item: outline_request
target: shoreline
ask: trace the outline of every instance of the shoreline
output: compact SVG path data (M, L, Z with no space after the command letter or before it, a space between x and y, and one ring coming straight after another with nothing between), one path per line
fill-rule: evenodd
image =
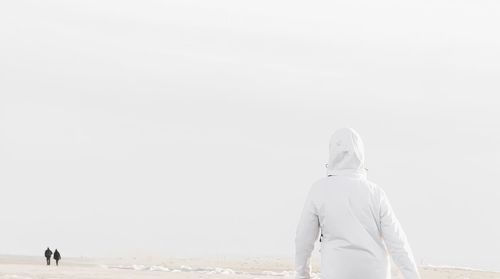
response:
M142 257L113 257L105 258L73 257L63 258L59 266L52 265L48 267L43 256L0 255L0 279L18 278L31 279L47 276L58 279L69 278L74 279L93 278L97 279L114 278L134 279L139 278L161 278L168 274L169 278L180 279L203 278L223 279L232 278L250 279L279 278L292 279L294 274L291 258L269 257L234 257L180 258ZM460 266L432 265L423 265L418 267L422 278L437 279L500 279L500 272ZM392 266L391 274L393 279L402 279L399 270ZM313 267L313 278L318 278L318 262L315 260Z

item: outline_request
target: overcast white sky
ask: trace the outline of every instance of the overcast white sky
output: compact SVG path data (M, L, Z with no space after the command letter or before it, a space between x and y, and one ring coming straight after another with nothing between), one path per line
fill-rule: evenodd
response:
M242 255L246 256L279 255L292 256L295 228L305 196L312 182L325 175L329 136L336 128L348 126L358 130L365 142L370 179L384 187L407 233L418 262L480 267L500 270L498 259L500 252L500 193L498 175L500 160L499 98L500 50L500 4L496 1L287 1L18 1L0 3L0 228L0 253L41 254L47 245L73 256L158 255L173 256Z

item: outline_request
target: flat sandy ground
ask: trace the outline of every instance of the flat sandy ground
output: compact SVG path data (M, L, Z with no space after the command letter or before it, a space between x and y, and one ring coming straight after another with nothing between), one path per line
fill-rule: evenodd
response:
M47 279L51 278L58 279L62 278L81 279L108 279L115 278L132 279L139 278L150 279L157 278L190 279L197 278L228 279L232 278L241 279L251 278L256 279L290 279L294 277L291 271L291 260L276 258L252 258L230 259L226 258L214 259L169 259L165 260L153 259L97 259L75 258L64 259L60 262L60 266L46 266L43 258L19 256L0 256L0 279ZM422 278L435 279L487 279L500 278L500 273L488 272L456 268L420 267ZM394 270L393 279L399 279L403 278Z

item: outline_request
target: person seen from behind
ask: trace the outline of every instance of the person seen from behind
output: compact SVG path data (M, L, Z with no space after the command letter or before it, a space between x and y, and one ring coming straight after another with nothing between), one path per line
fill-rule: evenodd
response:
M56 249L55 249L53 257L56 262L56 266L58 266L58 263L61 258L61 256L58 250Z
M319 234L321 234L320 250L321 256L320 279L383 279L390 278L390 255L402 273L405 279L416 279L420 278L407 238L394 212L384 191L377 185L367 179L365 164L364 147L361 139L357 132L349 128L344 128L336 131L331 138L329 148L329 160L327 166L327 176L313 184L307 197L296 232L295 244L296 248L295 261L296 279L311 279L311 268L310 257Z
M45 254L44 254L46 258L47 265L50 265L50 259L52 255L52 251L51 251L48 246L46 250L45 249Z

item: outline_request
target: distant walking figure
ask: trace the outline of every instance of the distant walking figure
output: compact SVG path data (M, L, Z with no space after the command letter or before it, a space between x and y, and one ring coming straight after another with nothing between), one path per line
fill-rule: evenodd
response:
M61 256L58 250L57 249L54 251L54 255L53 257L56 262L56 266L58 266L58 262L61 258Z
M344 128L335 132L331 138L329 148L330 154L327 169L327 177L321 179L312 185L305 203L296 233L296 254L295 263L297 279L307 279L311 278L310 258L316 241L321 232L321 279L382 279L391 278L389 254L401 271L405 279L416 279L420 278L411 250L404 233L383 190L375 184L367 180L364 165L364 148L360 136L352 129Z
M45 251L45 258L46 256L47 265L50 265L50 259L52 255L52 251L49 248L49 246Z

